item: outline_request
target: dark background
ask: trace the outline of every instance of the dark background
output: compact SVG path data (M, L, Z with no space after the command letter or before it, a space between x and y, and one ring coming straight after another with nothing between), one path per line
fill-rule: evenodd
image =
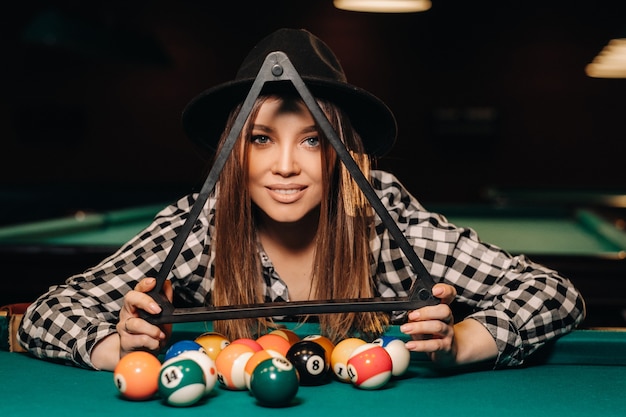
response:
M469 202L483 199L487 187L579 188L612 189L624 187L624 161L626 121L626 79L590 79L583 70L599 51L626 26L626 2L608 1L495 1L433 0L431 11L408 14L372 14L336 10L330 0L305 1L276 0L271 2L147 1L122 2L32 1L10 6L2 16L0 120L0 184L4 206L3 224L27 217L46 217L87 205L97 209L174 198L200 186L207 168L208 156L187 141L180 126L180 113L189 100L204 89L232 78L245 54L260 38L280 27L306 28L325 40L340 58L350 82L371 91L387 102L397 116L399 135L395 149L377 164L395 173L419 199L425 202ZM34 21L46 16L56 16L59 28L56 39L32 29Z
M396 114L400 133L394 150L378 162L378 167L391 171L427 206L486 202L489 189L625 191L626 79L594 79L585 75L585 68L613 37L626 37L626 2L609 0L587 1L493 1L433 0L432 9L423 13L401 14L354 13L335 9L331 0L219 1L28 1L2 6L0 26L0 225L57 217L81 210L104 210L172 201L202 186L210 156L184 138L179 115L189 100L206 88L232 79L243 57L258 40L280 27L306 28L327 42L339 57L350 81L382 98ZM98 262L104 255L98 252L64 257L55 252L37 254L8 250L1 255L4 302L29 301L49 285ZM589 300L591 324L626 325L624 305L624 260L608 264L597 258L593 263L566 263L553 266L595 290Z

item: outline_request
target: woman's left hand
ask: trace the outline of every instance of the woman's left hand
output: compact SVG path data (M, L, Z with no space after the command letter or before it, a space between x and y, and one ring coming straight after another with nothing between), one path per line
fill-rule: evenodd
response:
M441 300L440 304L433 306L427 306L408 313L408 321L399 328L404 333L411 336L412 340L406 343L406 347L411 351L427 353L432 360L443 365L451 365L456 363L457 349L454 326L454 318L449 305L455 298L457 294L455 288L449 285L439 283L432 288L433 295Z

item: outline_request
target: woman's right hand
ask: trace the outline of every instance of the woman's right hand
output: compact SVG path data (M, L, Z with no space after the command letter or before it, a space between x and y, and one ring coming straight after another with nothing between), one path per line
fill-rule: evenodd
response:
M92 365L97 369L113 371L121 358L130 352L139 350L157 352L166 345L171 334L171 325L156 326L139 317L139 311L143 310L149 313L158 314L161 310L157 303L146 293L155 287L157 281L153 278L144 278L137 285L134 290L130 291L125 295L123 305L119 315L119 320L116 326L117 333L113 333L96 343L91 352L90 357ZM163 288L163 293L171 303L173 297L173 291L170 281L165 281Z
M124 298L124 302L119 317L119 321L116 327L120 338L120 358L130 352L138 350L157 352L164 347L168 340L171 333L171 325L156 326L139 317L140 309L152 314L157 314L161 311L161 307L147 293L155 287L157 281L153 278L144 278L137 285L134 290L127 293ZM163 293L171 303L172 301L173 293L170 281L166 280L163 287Z

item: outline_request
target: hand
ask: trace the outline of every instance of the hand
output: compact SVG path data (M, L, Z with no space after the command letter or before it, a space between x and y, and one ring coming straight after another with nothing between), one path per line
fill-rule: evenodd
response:
M119 316L119 321L116 327L120 338L120 358L130 352L138 350L144 350L156 352L165 346L171 334L171 325L156 326L139 317L139 311L142 310L152 314L158 314L161 310L160 306L151 297L145 293L153 289L157 281L153 278L145 278L138 283L134 290L127 293L124 298L124 303ZM163 287L163 293L171 303L173 297L173 292L170 281L166 280Z
M446 284L436 284L433 288L433 295L441 300L441 304L421 308L408 313L408 322L402 325L400 329L403 333L410 335L413 340L406 343L406 347L411 351L427 353L431 360L446 365L456 363L457 345L455 337L454 318L449 305L455 298L457 294L455 288Z

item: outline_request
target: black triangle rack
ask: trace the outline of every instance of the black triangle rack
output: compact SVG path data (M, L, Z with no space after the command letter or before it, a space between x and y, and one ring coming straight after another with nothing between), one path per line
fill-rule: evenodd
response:
M399 311L412 310L428 305L436 305L440 301L431 295L434 280L417 255L332 127L330 123L286 54L280 51L269 53L258 73L227 137L191 209L189 215L175 239L173 245L156 277L156 287L149 293L162 308L161 314L152 315L142 311L142 317L154 324L172 323L279 316L313 315L346 312ZM216 307L212 306L192 308L175 308L161 293L163 285L184 245L209 196L214 189L225 163L239 136L256 100L259 96L265 83L275 81L290 81L304 102L343 163L408 260L417 276L406 297L382 297L336 300L322 300L294 302L281 302L223 306Z

